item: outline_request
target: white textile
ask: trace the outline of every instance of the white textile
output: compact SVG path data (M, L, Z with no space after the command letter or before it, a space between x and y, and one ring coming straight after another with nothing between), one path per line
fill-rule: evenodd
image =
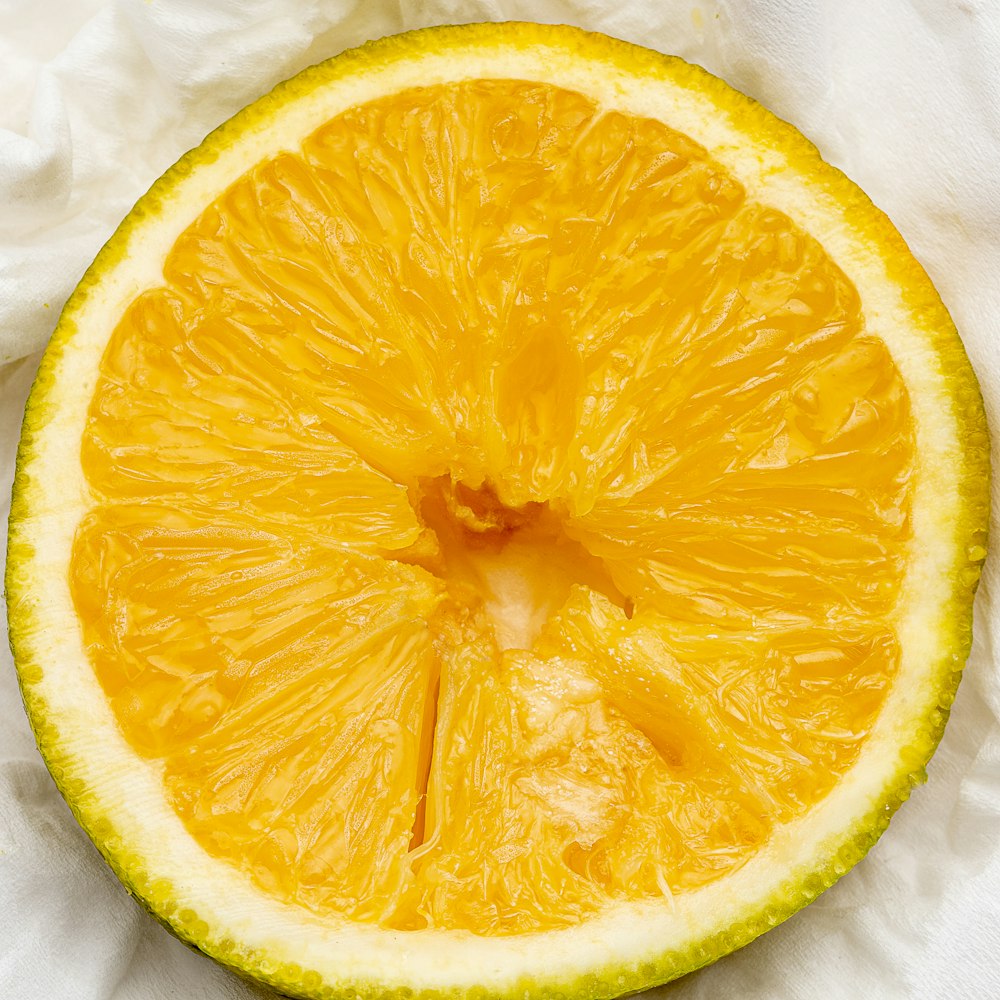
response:
M560 21L598 30L697 61L794 123L887 211L927 269L952 312L980 377L994 427L1000 388L1000 7L990 0L436 0L0 0L0 500L3 525L21 409L38 358L69 290L133 202L169 164L230 114L304 66L377 36L434 23L497 19ZM1000 998L1000 673L992 654L1000 625L995 557L979 593L975 650L927 784L917 790L868 859L814 904L743 951L653 995L679 1000L850 1000L865 998ZM0 650L0 996L18 1000L246 1000L260 993L177 943L125 894L73 820L39 759L21 707L9 653Z

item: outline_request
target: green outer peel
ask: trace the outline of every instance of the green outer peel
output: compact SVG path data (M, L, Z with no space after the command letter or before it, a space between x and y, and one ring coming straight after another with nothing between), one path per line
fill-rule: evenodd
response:
M682 61L574 28L505 23L432 28L373 42L304 71L223 124L169 170L145 194L98 255L63 310L27 404L12 497L5 580L10 639L25 705L42 755L63 797L130 894L178 938L246 977L301 998L482 997L612 998L674 979L740 948L814 899L864 857L918 781L942 734L970 646L972 602L985 552L989 508L989 452L987 426L976 380L952 322L925 274L887 219L793 128L705 72ZM488 69L492 55L537 51L539 61L552 57L588 67L600 76L673 89L711 102L718 117L761 149L761 177L768 176L770 150L782 152L778 167L805 176L809 190L859 247L859 260L875 259L897 291L912 323L916 354L932 375L949 438L934 454L951 456L932 484L951 486L940 518L952 528L940 561L920 566L946 582L946 597L933 608L937 624L914 707L905 709L885 745L893 751L862 811L818 841L823 849L790 861L780 882L770 884L765 897L728 901L718 930L676 944L664 940L660 954L620 954L568 972L540 961L529 973L478 978L474 967L440 986L406 985L405 967L362 979L305 967L235 939L185 903L191 888L155 869L157 860L137 851L124 831L119 807L127 789L126 776L116 796L94 786L45 684L52 659L44 647L53 628L79 629L61 620L44 582L45 560L41 552L53 485L44 472L44 458L58 432L52 425L64 409L66 363L79 349L81 319L120 267L127 276L130 259L149 222L170 211L172 199L196 173L216 162L228 147L254 135L261 143L289 106L372 72L427 57L442 61L479 57ZM426 943L450 962L472 939L441 933ZM93 383L77 387L89 396Z

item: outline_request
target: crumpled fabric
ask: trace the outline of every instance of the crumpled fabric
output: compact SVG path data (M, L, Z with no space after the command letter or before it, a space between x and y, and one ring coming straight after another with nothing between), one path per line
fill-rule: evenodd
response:
M230 114L305 66L374 37L436 23L506 19L567 22L677 54L701 64L794 123L889 214L935 282L962 333L995 425L1000 386L1000 12L990 0L595 0L495 0L407 3L390 0L1 0L0 5L0 480L3 523L23 400L63 301L119 220L162 171ZM944 740L920 786L868 858L814 904L732 957L648 995L676 1000L730 1000L1000 997L1000 674L994 656L998 616L996 559L988 563L977 601L975 644ZM76 824L40 761L22 709L9 653L1 650L0 667L0 995L15 1000L244 1000L269 996L180 945L127 896Z

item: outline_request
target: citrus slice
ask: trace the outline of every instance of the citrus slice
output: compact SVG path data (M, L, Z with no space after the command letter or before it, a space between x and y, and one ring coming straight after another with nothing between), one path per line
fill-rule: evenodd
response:
M12 508L7 583L11 634L25 699L42 754L76 815L130 891L181 938L242 973L296 996L613 996L672 979L741 946L815 897L864 855L911 789L939 739L966 654L987 523L987 433L976 382L944 306L888 221L793 129L703 71L668 57L568 28L497 24L431 29L371 44L302 73L228 122L154 184L101 253L64 310L27 407Z

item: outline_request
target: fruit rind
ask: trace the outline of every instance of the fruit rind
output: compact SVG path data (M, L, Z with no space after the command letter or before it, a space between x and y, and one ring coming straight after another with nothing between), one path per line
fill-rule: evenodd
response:
M63 311L27 405L12 498L6 577L9 630L24 700L41 752L63 796L128 890L178 937L240 973L297 997L472 996L476 987L492 997L614 997L675 978L737 949L814 899L863 857L918 781L940 738L971 642L971 611L988 525L988 438L981 397L963 348L940 298L887 219L794 129L695 66L576 29L512 23L429 29L376 42L303 72L220 127L153 185L101 251ZM847 828L813 831L814 847L783 880L738 902L727 899L726 927L675 947L648 940L630 956L624 942L650 922L651 908L633 907L616 931L623 943L618 953L608 946L615 914L578 929L576 948L565 951L566 932L495 944L492 961L471 937L455 932L418 932L419 946L396 934L397 959L373 949L368 966L351 972L349 939L337 954L338 931L313 930L331 945L324 967L289 954L252 923L268 911L226 923L205 901L195 902L196 887L149 868L159 860L130 845L156 774L145 764L147 774L101 787L81 726L59 705L61 683L86 656L67 600L51 595L60 523L63 537L88 501L81 477L61 474L59 462L79 451L79 407L93 389L98 351L84 341L101 335L95 320L155 280L156 247L168 248L176 232L158 224L163 212L176 212L179 192L196 202L209 164L252 162L253 149L266 149L273 124L320 93L322 109L365 78L390 79L394 69L433 68L440 74L480 57L484 64L522 61L587 66L602 79L606 99L629 101L629 90L658 79L677 100L686 93L696 107L709 103L720 121L745 140L741 146L724 137L708 149L727 166L739 161L750 142L760 159L746 167L753 182L793 174L804 191L788 190L792 208L805 196L818 199L862 264L882 269L909 321L907 338L889 346L909 385L927 389L926 410L944 404L945 419L918 414L918 454L938 457L950 480L950 492L925 507L921 539L934 527L939 551L919 564L932 583L917 579L913 585L944 596L930 603L935 620L925 622L926 606L914 605L915 628L931 636L933 654L916 675L916 690L906 692L907 707L883 736L895 753L860 797L867 805ZM415 971L411 948L430 949L431 961L407 984ZM943 486L941 470L926 467L919 475L938 490ZM442 966L440 987L420 983L434 973L434 954ZM881 304L867 316L876 331L884 318ZM67 385L74 388L77 409L66 403ZM954 454L962 455L955 479Z

